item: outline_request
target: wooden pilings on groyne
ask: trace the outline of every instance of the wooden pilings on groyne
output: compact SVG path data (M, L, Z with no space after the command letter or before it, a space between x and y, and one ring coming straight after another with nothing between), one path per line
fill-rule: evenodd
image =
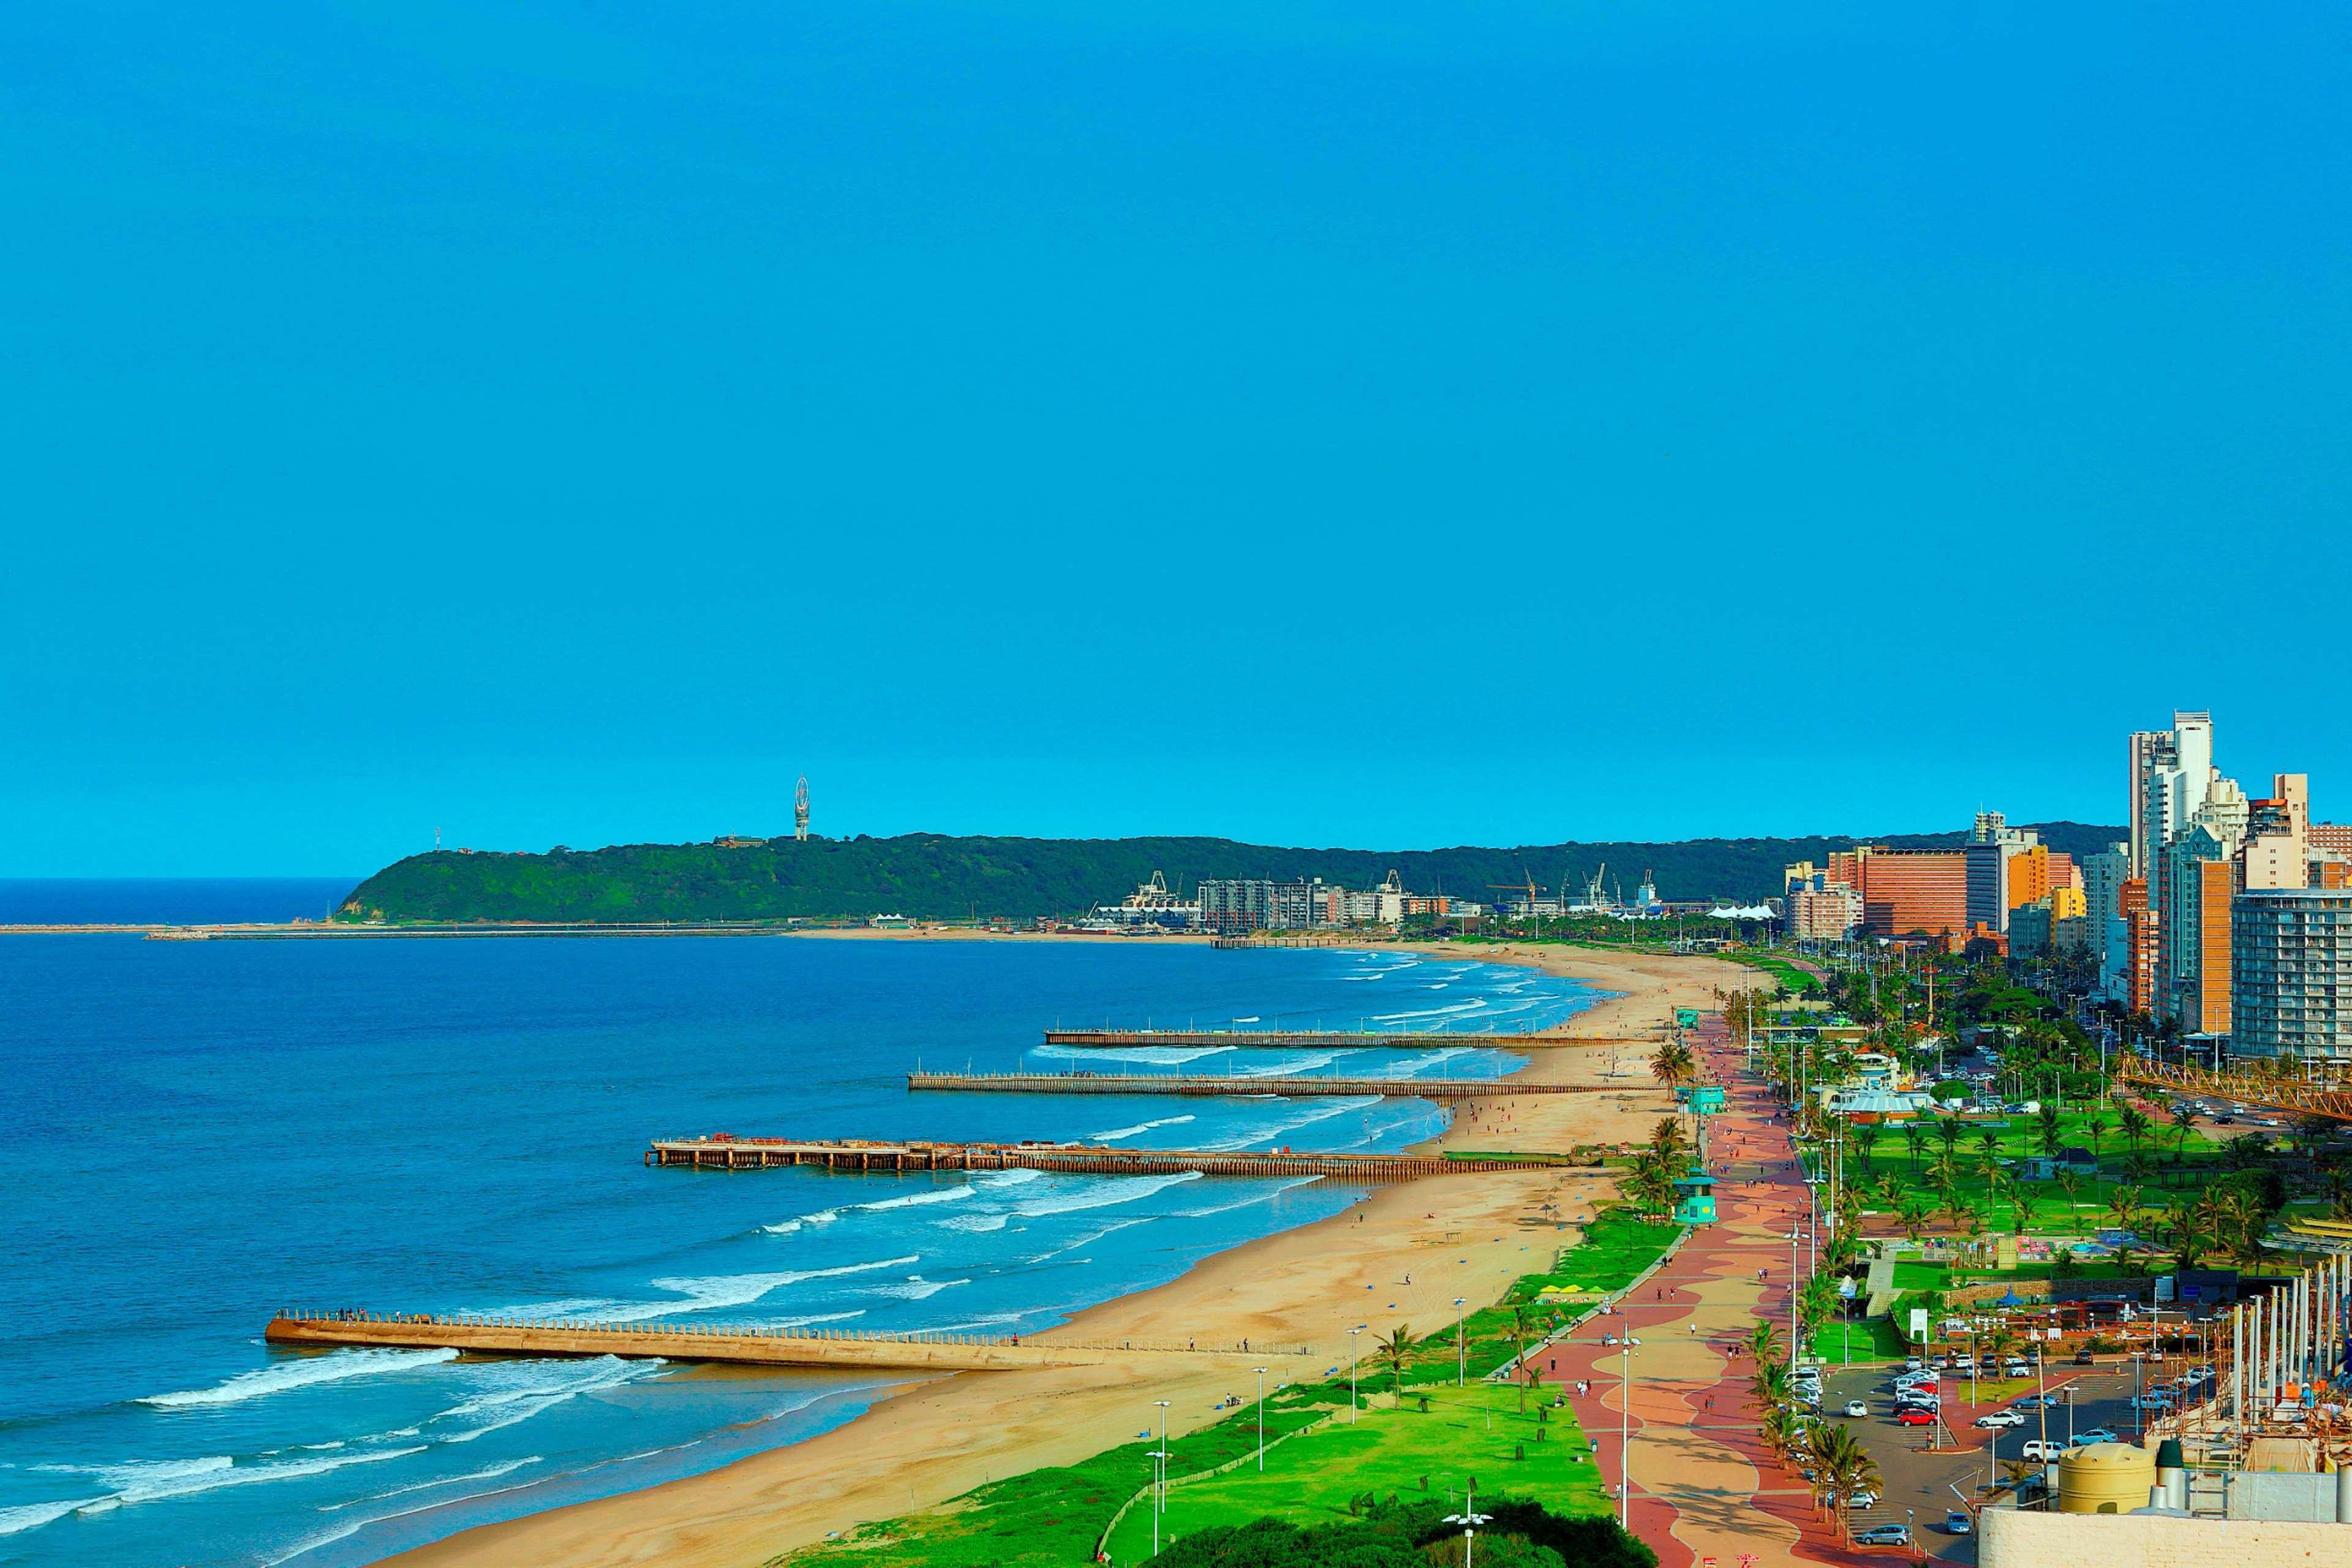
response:
M1054 1028L1044 1031L1047 1045L1102 1048L1173 1047L1187 1048L1364 1049L1369 1048L1422 1049L1453 1047L1514 1050L1581 1047L1613 1045L1656 1045L1648 1037L1575 1036L1540 1033L1391 1033L1365 1030L1320 1030L1074 1029Z
M954 1333L886 1334L827 1330L665 1322L583 1323L497 1316L284 1311L270 1320L264 1335L268 1343L293 1346L364 1346L454 1349L466 1353L571 1357L603 1356L782 1366L855 1368L940 1373L1103 1364L1129 1353L1187 1354L1251 1360L1240 1348L1030 1340ZM1257 1346L1254 1360L1306 1355L1308 1347Z
M909 1090L1097 1095L1170 1095L1184 1097L1359 1097L1409 1098L1444 1101L1538 1095L1612 1092L1622 1086L1522 1082L1517 1079L1373 1079L1297 1076L1275 1077L1156 1074L1117 1075L1079 1072L1046 1074L1002 1073L992 1074L916 1071L907 1075Z
M1198 1173L1209 1175L1264 1177L1318 1175L1369 1184L1481 1172L1506 1172L1570 1163L1569 1156L1550 1154L1458 1157L1438 1155L1226 1151L1161 1151L1054 1143L953 1143L925 1142L802 1141L715 1134L699 1138L656 1140L644 1155L647 1165L732 1171L802 1165L867 1173L1026 1170L1112 1175Z

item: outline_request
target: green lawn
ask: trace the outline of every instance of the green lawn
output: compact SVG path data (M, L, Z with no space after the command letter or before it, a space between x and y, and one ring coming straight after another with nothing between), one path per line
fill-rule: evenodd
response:
M1365 1410L1347 1431L1347 1380L1281 1388L1265 1401L1268 1438L1297 1432L1336 1409L1341 1421L1270 1449L1265 1481L1251 1468L1172 1489L1174 1504L1202 1510L1172 1521L1186 1531L1277 1510L1300 1520L1344 1517L1349 1496L1418 1491L1422 1476L1441 1493L1449 1475L1477 1474L1482 1490L1490 1486L1542 1501L1556 1512L1603 1511L1590 1464L1570 1458L1585 1450L1570 1410L1519 1416L1516 1391L1476 1381L1516 1353L1517 1339L1508 1304L1472 1314L1465 1323L1470 1388L1455 1390L1457 1346L1453 1324L1419 1342L1405 1364L1405 1409ZM975 1489L931 1512L871 1523L829 1542L770 1561L806 1568L1063 1568L1086 1562L1114 1512L1150 1479L1150 1441L1129 1441L1071 1467L1037 1469ZM1646 1222L1618 1207L1602 1211L1546 1271L1519 1279L1505 1300L1522 1304L1530 1340L1582 1307L1538 1303L1543 1290L1612 1291L1622 1289L1659 1257L1680 1227ZM1255 1452L1258 1417L1253 1403L1200 1431L1170 1439L1170 1474L1180 1481ZM1149 1554L1151 1515L1139 1508L1122 1523L1117 1561L1126 1564ZM1359 1384L1367 1398L1389 1392L1392 1376L1375 1367L1368 1349ZM1229 1520L1211 1516L1216 1508L1248 1508L1238 1494L1258 1486L1270 1488L1264 1507ZM1425 1393L1433 1408L1417 1408Z
M2164 1203L2176 1194L2192 1194L2225 1169L2221 1145L2192 1130L2183 1145L2166 1122L2138 1150L2147 1167L2137 1180L2126 1169L2131 1151L2116 1128L2112 1110L2106 1113L2106 1130L2095 1145L2084 1125L2085 1112L2070 1110L2062 1115L2060 1145L2094 1148L2103 1163L2099 1176L2081 1179L2071 1200L2054 1180L2032 1183L2032 1232L2086 1236L2116 1223L2107 1200L2120 1187L2137 1186L2143 1206ZM2036 1119L2020 1116L2000 1124L1967 1122L1952 1151L1959 1200L1978 1209L1991 1232L2013 1230L2017 1207L2006 1184L1998 1197L1989 1195L1989 1183L1978 1168L1985 1153L1979 1135L1989 1128L1997 1132L1996 1156L2008 1162L2037 1157L2044 1152ZM1870 1184L1892 1174L1902 1194L1940 1204L1929 1175L1945 1146L1932 1128L1916 1162L1899 1129L1891 1125L1880 1133L1867 1160L1855 1148L1848 1153L1847 1176L1864 1184L1867 1206L1878 1212L1871 1231L1886 1232L1900 1203ZM1929 1228L1944 1228L1950 1215L1940 1212L1929 1219ZM2172 1163L2177 1148L2184 1158L2179 1168Z
M1558 1514L1599 1514L1609 1510L1573 1412L1563 1407L1519 1415L1514 1391L1475 1384L1465 1390L1432 1390L1428 1413L1418 1410L1421 1395L1409 1394L1404 1409L1365 1410L1350 1424L1343 1411L1332 1424L1269 1449L1263 1476L1253 1465L1171 1489L1160 1528L1162 1547L1180 1536L1274 1514L1303 1526L1346 1520L1350 1499L1369 1491L1378 1497L1456 1494L1472 1479L1479 1489L1532 1499ZM1153 1518L1148 1500L1129 1510L1111 1539L1113 1564L1141 1563L1152 1555Z
M1853 1362L1900 1360L1911 1352L1893 1321L1884 1317L1852 1322L1834 1321L1822 1325L1813 1335L1812 1352L1834 1366Z

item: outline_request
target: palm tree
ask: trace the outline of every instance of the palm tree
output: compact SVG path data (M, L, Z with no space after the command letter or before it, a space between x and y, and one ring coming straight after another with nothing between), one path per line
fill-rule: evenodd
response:
M1649 1142L1651 1150L1664 1162L1670 1164L1677 1164L1689 1153L1690 1144L1679 1120L1671 1117L1660 1119L1654 1126Z
M2135 1103L2126 1100L2121 1105L2118 1111L2119 1129L2123 1133L2132 1152L2136 1155L2141 1143L2147 1139L2152 1129L2152 1121L2147 1112Z
M1518 1366L1524 1371L1532 1325L1532 1318L1528 1307L1523 1301L1510 1304L1510 1320L1509 1326ZM1519 1414L1526 1414L1528 1381L1524 1375L1517 1377Z
M1874 1493L1883 1489L1883 1476L1872 1457L1848 1426L1816 1426L1811 1445L1818 1481L1826 1487L1841 1533L1850 1537L1852 1500L1864 1490Z
M1904 1201L1900 1210L1900 1219L1909 1238L1915 1242L1919 1240L1925 1229L1926 1222L1931 1212L1924 1201L1911 1196Z
M1961 1134L1961 1127L1956 1116L1946 1116L1939 1121L1936 1131L1943 1145L1943 1151L1947 1160L1952 1156Z
M1387 1336L1375 1336L1375 1359L1387 1368L1392 1379L1394 1393L1401 1405L1403 1395L1405 1362L1417 1343L1407 1324L1400 1324Z
M1989 1161L1997 1158L2001 1139L2000 1130L1989 1126L1979 1131L1977 1141L1983 1155Z
M2194 1111L2184 1104L2174 1108L2169 1118L2175 1132L2176 1142L2175 1164L2185 1164L2185 1141L2194 1125Z
M1880 1128L1875 1124L1865 1123L1856 1126L1853 1131L1854 1140L1861 1152L1864 1176L1870 1175L1872 1169L1873 1150L1880 1133Z
M2095 1106L2084 1115L2082 1123L2088 1135L2095 1170L2102 1135L2105 1128L2105 1115L2100 1108Z
M2068 1228L2071 1233L2079 1233L2080 1226L2075 1205L2081 1184L2080 1178L2070 1169L2060 1172L2055 1181L2065 1199Z
M1650 1058L1650 1068L1654 1077L1663 1088L1678 1089L1694 1082L1696 1075L1695 1058L1688 1047L1677 1039L1661 1044Z
M1927 1134L1925 1127L1915 1119L1904 1127L1903 1134L1909 1150L1910 1162L1914 1176L1917 1173Z
M2116 1222L2116 1228L2121 1232L2136 1231L2138 1212L2142 1202L2142 1193L2137 1187L2122 1184L2109 1194L2108 1208Z
M2011 1196L2014 1210L2013 1227L2015 1233L2021 1239L2027 1235L2032 1226L2036 1193L2027 1183L2011 1181Z
M2055 1156L2063 1140L2062 1120L2054 1105L2045 1103L2039 1108L2036 1130L2045 1156Z

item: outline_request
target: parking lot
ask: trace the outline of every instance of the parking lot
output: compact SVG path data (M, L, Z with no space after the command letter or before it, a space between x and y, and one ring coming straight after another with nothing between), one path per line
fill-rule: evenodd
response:
M1823 1418L1851 1426L1876 1461L1883 1479L1882 1496L1874 1506L1854 1511L1853 1529L1907 1522L1916 1543L1936 1558L1962 1563L1975 1562L1975 1535L1949 1533L1944 1527L1948 1513L1982 1500L1986 1489L2000 1479L2000 1463L2017 1458L2029 1437L2063 1445L2074 1435L2103 1426L2129 1441L2137 1430L2130 1405L2135 1384L2130 1364L2053 1368L2046 1384L2059 1403L2028 1413L2024 1426L1991 1431L1972 1425L1979 1416L2010 1407L2011 1400L1994 1398L1991 1384L1979 1383L1979 1404L1970 1404L1969 1378L1943 1373L1940 1388L1942 1424L1935 1427L1897 1426L1891 1381L1897 1368L1882 1364L1823 1369ZM1860 1418L1839 1415L1849 1400L1862 1400L1870 1413ZM1929 1448L1930 1433L1939 1447Z

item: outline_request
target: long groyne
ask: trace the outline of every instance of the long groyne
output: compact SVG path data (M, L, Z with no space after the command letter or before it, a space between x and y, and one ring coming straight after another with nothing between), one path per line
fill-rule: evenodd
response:
M1050 1028L1043 1032L1046 1045L1098 1048L1175 1047L1187 1048L1361 1049L1492 1048L1508 1050L1577 1048L1612 1046L1655 1046L1655 1038L1622 1036L1600 1037L1535 1033L1413 1033L1365 1030L1247 1030Z
M898 1335L815 1329L755 1328L721 1324L581 1322L491 1316L289 1310L273 1317L264 1333L268 1343L290 1346L446 1348L477 1354L579 1357L599 1356L781 1366L845 1368L939 1373L1098 1365L1134 1352L1245 1359L1241 1350L1133 1342L1118 1343L921 1332ZM1255 1359L1305 1355L1307 1347L1257 1346Z
M1479 1172L1506 1172L1572 1163L1569 1156L1545 1153L1465 1156L1234 1151L1160 1151L1053 1143L958 1143L853 1140L804 1141L714 1134L697 1138L655 1140L643 1156L646 1165L729 1171L807 1166L863 1173L979 1172L1026 1169L1045 1172L1122 1175L1188 1173L1251 1177L1319 1175L1368 1184Z
M1183 1097L1358 1097L1408 1098L1444 1101L1584 1093L1622 1092L1622 1084L1578 1085L1486 1079L1381 1079L1293 1076L1278 1078L1218 1075L1051 1073L969 1073L915 1071L907 1075L909 1090L1093 1095L1171 1095Z

